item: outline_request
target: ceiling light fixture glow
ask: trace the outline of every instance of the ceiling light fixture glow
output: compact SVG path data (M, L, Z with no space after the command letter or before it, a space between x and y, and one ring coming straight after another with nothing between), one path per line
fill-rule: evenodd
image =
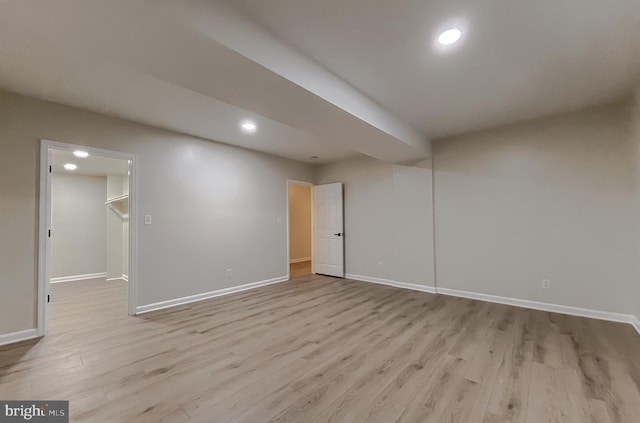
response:
M64 164L64 169L69 171L73 171L77 169L77 165L72 163L68 163Z
M438 38L438 42L443 46L448 46L457 42L461 39L462 35L462 31L459 29L454 27L446 30L440 34Z
M252 121L247 120L241 122L240 126L243 131L247 133L252 133L256 132L257 128L257 127L256 123Z
M79 150L77 150L73 152L74 156L80 158L87 158L89 155L89 153L85 151Z

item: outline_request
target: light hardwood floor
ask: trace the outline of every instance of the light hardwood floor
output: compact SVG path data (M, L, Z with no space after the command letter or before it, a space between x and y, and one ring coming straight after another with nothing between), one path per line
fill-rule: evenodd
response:
M290 265L290 277L293 278L302 276L307 275L311 273L311 261L304 261L306 262L292 263Z
M308 275L284 283L135 317L126 316L126 284L122 282L73 282L54 285L49 335L43 339L0 348L0 399L69 399L72 422L353 422L531 422L640 422L640 338L630 326L411 291L353 281Z

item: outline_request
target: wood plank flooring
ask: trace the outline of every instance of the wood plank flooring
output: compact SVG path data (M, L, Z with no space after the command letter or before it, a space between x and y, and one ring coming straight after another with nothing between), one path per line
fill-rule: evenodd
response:
M306 262L292 263L290 265L290 276L293 278L310 274L311 272L311 261L304 261Z
M312 423L337 422L471 422L475 423L536 422L600 423L639 422L640 410L640 338L631 326L555 314L306 274L284 283L135 317L126 316L126 283L97 281L72 282L54 285L49 335L43 339L0 348L0 399L69 399L72 422L289 422Z

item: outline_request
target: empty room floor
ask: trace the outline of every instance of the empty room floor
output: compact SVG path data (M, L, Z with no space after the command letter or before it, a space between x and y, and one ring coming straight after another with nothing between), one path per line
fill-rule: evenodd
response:
M630 326L332 278L310 275L288 282L134 317L126 316L127 285L123 282L75 282L54 285L49 336L43 339L0 348L0 399L70 399L71 422L362 422L620 422L636 422L640 411L640 337Z

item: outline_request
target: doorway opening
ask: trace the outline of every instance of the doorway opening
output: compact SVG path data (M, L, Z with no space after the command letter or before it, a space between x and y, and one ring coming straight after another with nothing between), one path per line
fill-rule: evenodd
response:
M313 263L312 259L313 255L312 215L313 203L313 185L309 183L296 181L287 181L288 215L288 256L289 278L295 278L311 274L313 273Z
M104 320L135 313L136 298L135 257L135 218L134 185L135 177L135 157L127 154L43 140L41 150L40 241L38 312L38 335L45 335L50 321L55 321L51 328L63 332L71 324L89 324L94 320L104 325Z

